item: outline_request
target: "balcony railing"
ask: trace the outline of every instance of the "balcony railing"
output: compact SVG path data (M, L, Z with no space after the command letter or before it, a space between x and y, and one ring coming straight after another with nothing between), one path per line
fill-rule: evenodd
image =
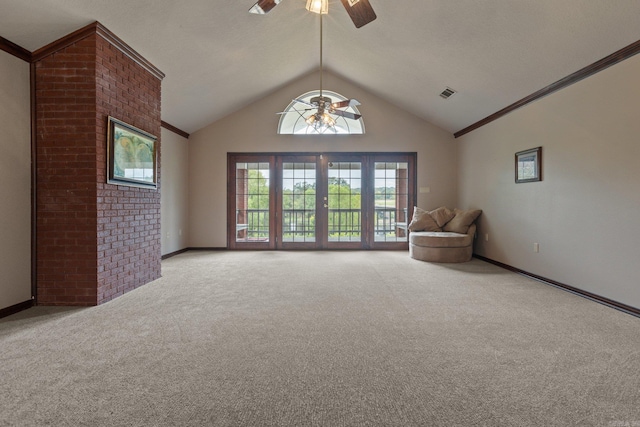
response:
M269 209L250 209L248 210L236 210L236 241L269 241Z
M374 214L374 231L376 241L406 241L407 216L406 209L401 210L391 207L376 207ZM316 229L316 210L298 209L282 210L282 220L283 240L288 241L315 241ZM358 209L328 209L328 234L329 240L360 240L362 232L362 211ZM238 210L236 214L236 241L268 241L269 235L269 210L251 209L249 210Z

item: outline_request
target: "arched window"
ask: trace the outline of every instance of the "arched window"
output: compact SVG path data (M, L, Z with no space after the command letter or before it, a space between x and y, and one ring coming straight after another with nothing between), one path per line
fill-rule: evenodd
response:
M300 102L292 101L283 111L281 115L278 127L278 134L294 134L298 135L311 134L365 134L363 118L356 120L349 119L339 116L335 116L335 125L326 129L321 132L306 122L306 118L317 110ZM345 101L349 99L335 92L331 91L323 90L323 96L331 98L333 102ZM311 102L311 98L319 96L319 90L314 90L301 95L295 98L306 102ZM349 106L340 110L360 114L358 110L355 106Z

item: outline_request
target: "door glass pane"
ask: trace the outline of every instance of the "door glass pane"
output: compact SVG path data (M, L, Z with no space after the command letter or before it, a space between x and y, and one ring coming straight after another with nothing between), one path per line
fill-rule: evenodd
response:
M316 163L284 162L282 170L282 242L316 242Z
M374 219L375 241L407 242L408 211L408 163L400 162L375 162L375 196Z
M259 163L236 163L236 242L269 242L269 163Z
M328 241L333 242L360 242L362 238L361 225L361 171L362 167L360 162L328 162Z

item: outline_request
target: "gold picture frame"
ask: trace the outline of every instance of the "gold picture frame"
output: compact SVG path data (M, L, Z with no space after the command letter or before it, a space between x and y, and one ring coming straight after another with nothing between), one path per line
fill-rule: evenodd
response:
M112 117L108 117L107 138L107 183L149 188L157 188L157 137L151 134Z

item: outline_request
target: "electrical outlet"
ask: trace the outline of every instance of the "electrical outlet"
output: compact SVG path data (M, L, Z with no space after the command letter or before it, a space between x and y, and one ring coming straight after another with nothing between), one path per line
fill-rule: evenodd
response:
M539 252L539 245L538 243L534 243L534 252L537 253Z
M485 241L488 242L489 240L489 235L487 232L485 235Z
M420 187L419 190L420 193L430 193L430 187Z

